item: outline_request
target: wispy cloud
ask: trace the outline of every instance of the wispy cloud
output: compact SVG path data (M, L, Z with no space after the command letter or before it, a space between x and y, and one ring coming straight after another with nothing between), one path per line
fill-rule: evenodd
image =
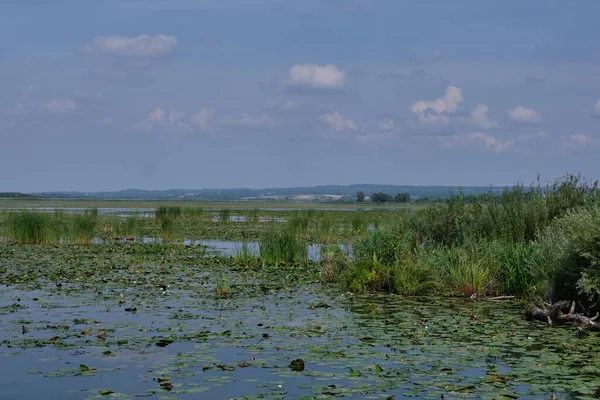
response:
M154 36L142 35L136 37L108 36L107 37L101 36L95 38L92 43L83 46L83 51L87 53L100 53L121 56L148 57L159 57L168 55L173 51L177 44L177 39L175 36L159 34Z
M508 113L509 117L514 121L524 123L531 123L536 124L541 122L542 118L540 114L532 108L527 108L522 106L518 106L509 110Z
M349 119L344 119L342 115L336 112L325 114L320 116L319 119L323 121L329 125L333 129L337 132L340 132L346 130L357 130L358 128L354 121Z
M438 139L444 147L450 148L471 147L482 147L490 151L500 153L507 152L513 150L515 144L514 140L502 141L491 135L481 132L472 132L474 133L448 136L440 136Z
M600 97L597 102L595 104L593 108L593 112L594 116L599 117L600 119Z
M239 116L226 116L219 118L218 123L222 125L231 126L235 126L248 128L252 128L261 127L272 124L273 121L267 114L263 113L261 115L255 116L250 115L246 114L242 114Z
M69 98L62 99L56 99L51 101L44 105L44 108L48 111L52 113L59 114L65 114L74 112L77 108L77 104L73 100Z
M289 84L292 86L305 87L319 89L338 89L344 86L347 77L345 72L334 65L323 65L323 66L312 64L296 64L291 67L289 71Z
M192 126L187 121L186 113L182 111L172 110L168 111L160 107L156 107L155 109L148 113L145 119L138 124L147 131L151 131L157 129L169 132L184 132L192 130Z

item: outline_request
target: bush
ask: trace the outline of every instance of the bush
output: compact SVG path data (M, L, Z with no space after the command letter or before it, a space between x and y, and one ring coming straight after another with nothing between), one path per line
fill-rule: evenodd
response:
M541 268L547 268L551 286L548 296L553 300L559 300L566 299L573 300L577 299L587 303L600 299L600 205L595 205L587 208L568 211L565 216L557 220L540 237L536 244L537 261Z

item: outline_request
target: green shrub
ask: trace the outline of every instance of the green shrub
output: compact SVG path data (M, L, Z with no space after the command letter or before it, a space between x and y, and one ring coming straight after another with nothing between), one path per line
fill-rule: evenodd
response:
M337 246L328 246L326 247L322 247L320 256L321 268L320 276L322 281L326 283L339 283L343 275L350 266L350 261L342 249Z
M571 300L578 299L586 302L590 302L600 298L600 205L594 205L587 208L568 211L565 216L559 219L548 229L542 234L536 244L537 264L547 269L551 285L551 289L548 295L554 300L565 299Z

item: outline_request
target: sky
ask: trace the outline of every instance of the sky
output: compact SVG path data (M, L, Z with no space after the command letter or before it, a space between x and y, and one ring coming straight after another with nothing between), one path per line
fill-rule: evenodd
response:
M5 0L0 15L0 191L105 190L190 188L281 187L363 183L418 185L510 185L517 182L532 183L539 174L545 183L571 172L590 179L600 178L600 7L599 0L408 1L391 0Z

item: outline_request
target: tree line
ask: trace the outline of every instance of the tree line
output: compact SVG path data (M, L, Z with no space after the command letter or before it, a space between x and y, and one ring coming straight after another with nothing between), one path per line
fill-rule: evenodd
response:
M398 193L393 196L389 194L382 192L376 192L371 195L370 200L376 203L392 202L405 203L410 202L411 198L409 193ZM366 197L363 191L357 191L357 202L364 202Z

